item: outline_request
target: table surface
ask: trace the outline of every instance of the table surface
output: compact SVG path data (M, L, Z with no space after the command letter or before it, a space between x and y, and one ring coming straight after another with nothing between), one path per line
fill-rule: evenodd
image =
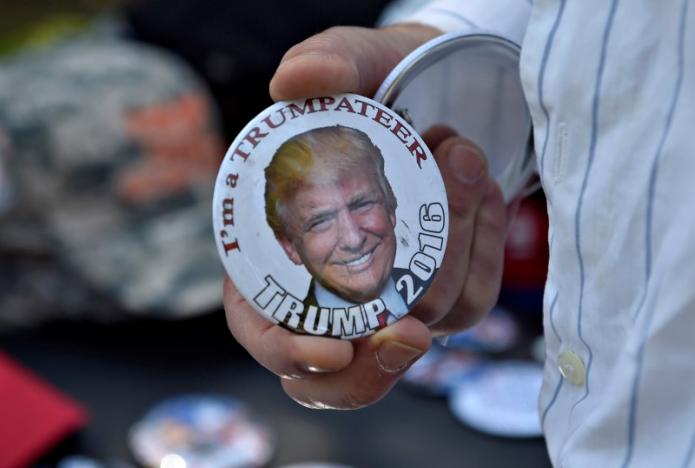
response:
M445 400L415 394L406 387L398 386L384 399L371 407L355 411L329 411L309 410L291 401L282 391L276 377L255 363L228 333L222 311L183 321L136 320L110 325L61 322L33 329L0 333L0 347L21 363L85 406L91 415L89 424L70 445L66 453L80 453L100 460L119 459L134 463L127 444L127 431L150 407L165 398L188 393L220 394L240 399L248 403L253 411L267 422L277 435L277 449L270 467L309 461L328 461L363 468L377 467L542 468L550 466L543 439L508 439L485 435L458 422L449 411Z

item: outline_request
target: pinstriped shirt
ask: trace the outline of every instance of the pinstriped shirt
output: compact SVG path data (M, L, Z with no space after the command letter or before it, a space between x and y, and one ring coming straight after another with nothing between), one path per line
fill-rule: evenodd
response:
M410 18L449 31L494 30L522 43L520 70L525 94L532 115L539 173L548 203L551 257L544 301L544 319L547 353L539 412L553 465L564 467L695 467L695 252L695 6L691 0L535 0L532 5L528 0L436 0Z

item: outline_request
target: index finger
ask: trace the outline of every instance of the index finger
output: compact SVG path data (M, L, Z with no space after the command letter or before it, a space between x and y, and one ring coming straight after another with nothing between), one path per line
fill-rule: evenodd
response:
M439 30L423 25L410 24L377 29L353 27L333 27L294 46L284 56L269 86L271 97L275 100L285 100L348 92L372 96L391 69L408 53L427 40L440 34Z
M282 377L300 378L312 373L336 372L348 366L353 358L353 346L351 342L322 337L299 335L272 323L260 315L246 302L230 279L225 276L224 287L224 303L228 327L238 342L261 364L272 372Z

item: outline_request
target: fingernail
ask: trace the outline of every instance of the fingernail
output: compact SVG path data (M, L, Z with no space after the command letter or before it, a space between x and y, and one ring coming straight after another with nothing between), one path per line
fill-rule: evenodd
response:
M422 350L412 347L396 341L387 341L378 350L376 354L377 361L381 369L389 373L395 373L402 370L424 353Z
M279 374L279 377L284 380L299 380L303 378L304 376L300 374Z
M477 149L471 146L459 144L454 146L449 150L448 159L449 168L457 179L466 184L473 184L479 181L483 176L485 172L485 159L483 154Z
M300 364L299 367L304 371L310 373L326 373L331 372L331 370L322 368L317 366L306 364Z

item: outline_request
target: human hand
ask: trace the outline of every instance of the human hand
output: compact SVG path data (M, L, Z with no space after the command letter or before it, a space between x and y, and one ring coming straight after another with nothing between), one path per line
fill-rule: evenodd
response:
M343 93L354 93L371 97L389 72L410 52L423 43L441 33L437 29L421 25L412 24L376 29L353 27L335 27L313 36L289 49L282 59L269 86L270 95L276 101Z
M410 365L430 347L432 333L448 333L472 324L493 305L499 290L507 216L501 192L488 176L485 158L476 146L443 127L436 127L423 135L442 171L449 201L450 219L448 247L440 271L423 299L410 315L366 338L350 341L296 334L272 324L255 312L244 300L229 279L225 280L225 306L229 328L237 340L260 363L281 377L283 388L297 402L312 408L358 408L373 403L385 395ZM411 50L437 34L436 30L422 26L406 25L378 30L355 28L333 28L290 49L281 63L270 85L271 96L278 100L351 92L371 96L388 72Z

